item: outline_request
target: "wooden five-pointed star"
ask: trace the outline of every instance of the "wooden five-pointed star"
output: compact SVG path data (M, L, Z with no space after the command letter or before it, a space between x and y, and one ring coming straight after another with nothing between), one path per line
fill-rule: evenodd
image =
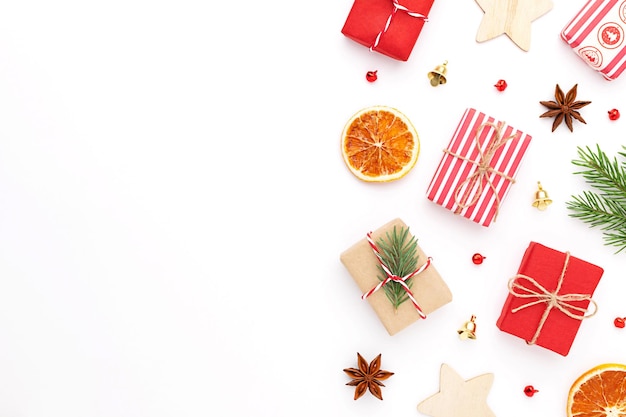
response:
M530 47L530 30L531 22L546 13L552 9L552 0L476 0L479 5L485 13L479 27L476 39L480 43L494 38L502 34L506 34L512 41L525 51L528 51Z
M460 416L469 417L496 417L488 406L486 400L493 381L493 374L484 374L465 381L448 365L443 364L440 373L440 392L419 403L417 407L418 411L424 414L434 417L456 417Z

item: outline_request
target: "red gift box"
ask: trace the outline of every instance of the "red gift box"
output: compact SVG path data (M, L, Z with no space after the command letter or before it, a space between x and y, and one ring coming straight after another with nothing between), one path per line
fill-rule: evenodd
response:
M529 344L536 344L567 357L583 319L595 314L595 303L591 298L604 271L600 267L565 253L547 247L535 242L531 242L525 252L517 274L509 280L509 293L496 326L501 330L524 339ZM591 303L594 309L588 309Z
M355 0L342 29L342 33L349 38L373 50L398 60L407 61L410 55L434 1L435 0Z
M591 67L597 71L608 80L615 80L626 68L626 45L624 41L626 29L626 0L588 0L585 4L566 26L561 30L561 37L573 50L581 58Z
M532 137L510 125L469 107L464 113L434 174L426 193L428 199L455 213L487 227L494 221L518 170Z

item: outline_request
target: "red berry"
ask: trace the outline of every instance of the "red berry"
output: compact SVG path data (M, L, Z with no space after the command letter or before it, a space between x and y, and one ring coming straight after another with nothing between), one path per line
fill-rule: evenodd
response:
M531 397L539 390L537 390L531 385L529 385L524 388L524 394L529 397Z
M497 90L501 92L505 90L507 88L507 84L505 80L501 79L493 86L495 86Z
M485 257L479 253L475 253L472 257L472 262L477 265L482 264L484 259L486 259L486 257Z
M618 317L618 318L615 319L614 322L615 327L619 328L623 328L626 327L626 320L623 318Z
M619 111L617 109L613 109L608 111L608 115L609 119L614 121L615 120L619 119L620 115Z
M375 71L368 71L366 75L366 77L367 81L372 82L376 81L377 79L377 70Z

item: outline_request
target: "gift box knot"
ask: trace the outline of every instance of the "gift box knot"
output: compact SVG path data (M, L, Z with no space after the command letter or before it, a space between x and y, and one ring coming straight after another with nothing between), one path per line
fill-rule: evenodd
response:
M386 275L385 279L361 296L364 301L370 296L391 282L395 282L401 285L422 319L426 319L426 315L421 308L415 299L411 290L405 281L417 275L428 268L432 261L432 257L429 257L426 263L412 272L402 277L400 277L392 273L390 269L384 262L380 254L380 250L372 239L372 232L367 233L367 240L375 255L382 269Z
M535 344L551 311L555 308L572 319L581 320L593 316L597 310L597 304L592 299L590 294L559 294L568 267L570 256L569 252L566 252L564 264L556 285L556 289L552 292L548 290L533 278L523 274L518 274L511 278L508 283L509 291L514 297L530 299L528 303L518 306L510 311L514 313L532 306L543 303L545 304L545 309L542 315L532 338L526 342L531 345ZM582 302L588 301L589 305L593 305L593 311L589 312L587 308L583 308L571 303ZM532 289L520 283L520 281L525 281L531 284Z
M476 161L463 155L453 152L448 149L444 149L444 153L450 154L455 157L476 165L477 169L464 180L458 184L454 194L454 197L457 207L454 214L458 214L465 208L473 206L479 199L482 194L485 182L493 191L495 196L495 208L494 221L497 216L500 204L500 199L497 191L491 179L491 174L495 174L513 183L515 182L514 178L493 168L491 164L492 159L498 149L505 145L507 141L514 139L520 135L520 132L502 138L501 133L504 123L500 122L496 125L488 122L482 124L475 129L474 139L478 153ZM481 147L480 140L484 128L493 128L493 137L484 151ZM470 194L477 184L477 188L470 200Z
M393 18L395 14L399 11L406 13L409 16L423 20L425 22L429 21L428 20L427 16L417 11L414 11L405 6L400 4L399 0L392 0L393 8L387 19L383 28L377 35L374 40L374 41L370 47L370 51L374 51L380 42L380 38L386 33L390 26Z

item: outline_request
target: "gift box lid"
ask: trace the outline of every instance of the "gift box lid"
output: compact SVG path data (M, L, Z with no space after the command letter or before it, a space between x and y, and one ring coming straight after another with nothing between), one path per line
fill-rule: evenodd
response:
M345 36L375 51L401 61L407 61L421 32L427 17L432 7L434 0L355 0L341 31Z
M495 220L520 168L523 159L533 137L507 123L472 108L467 108L461 118L453 135L448 144L434 173L426 192L428 199L455 213L487 227Z
M604 272L603 268L586 261L535 242L530 243L523 256L517 275L509 280L510 288L513 282L536 293L531 295L529 291L518 288L513 291L524 296L516 296L510 291L496 324L500 330L522 338L530 344L534 343L564 356L568 354L581 324L583 318L572 318L566 312L578 316L584 316L591 303L591 298ZM550 301L549 293L559 296L565 304L560 308L550 308L542 325L541 323Z
M413 284L410 288L422 312L428 315L452 300L452 293L432 262L419 245L417 245L417 268L422 268L426 263L430 263L423 271L413 277ZM366 238L363 238L354 244L340 255L340 260L346 268L359 288L362 295L381 283L381 273L378 260ZM382 289L365 298L371 306L390 335L395 334L421 318L418 311L410 301L403 302L396 311ZM408 227L401 219L397 218L376 229L371 235L374 242L392 232L394 228L404 228Z

